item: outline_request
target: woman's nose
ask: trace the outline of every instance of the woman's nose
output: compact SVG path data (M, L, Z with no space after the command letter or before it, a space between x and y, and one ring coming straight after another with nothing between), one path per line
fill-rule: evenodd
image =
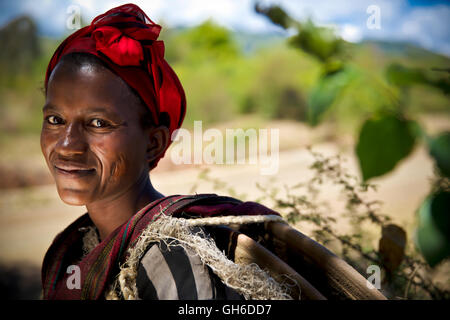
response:
M87 149L88 145L83 134L81 126L75 123L72 123L67 126L62 135L59 139L54 150L58 153L63 156L70 156L83 154Z

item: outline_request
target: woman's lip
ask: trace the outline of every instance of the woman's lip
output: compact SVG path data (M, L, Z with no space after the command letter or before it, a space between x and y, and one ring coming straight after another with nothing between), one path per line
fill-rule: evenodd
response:
M54 165L56 168L67 171L82 171L91 170L95 170L94 168L90 168L78 166L70 165Z
M83 168L71 166L57 166L55 165L54 167L58 173L65 174L63 175L77 176L77 177L89 175L95 173L95 169L91 168Z
M54 167L65 171L78 171L89 170L93 170L96 168L91 167L79 162L69 161L55 160L57 161L52 162Z

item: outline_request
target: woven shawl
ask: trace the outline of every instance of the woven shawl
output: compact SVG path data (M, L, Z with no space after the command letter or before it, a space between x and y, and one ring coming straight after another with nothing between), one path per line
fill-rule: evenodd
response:
M230 197L220 196L213 194L199 194L195 195L173 195L156 200L150 203L130 218L127 222L120 226L90 252L82 258L82 243L83 233L78 229L94 225L87 213L78 218L56 237L45 255L42 270L43 299L65 299L86 300L103 299L105 292L119 271L119 265L125 262L127 250L134 245L146 226L163 214L167 215L188 217L192 218L233 215L279 215L274 211L256 202L244 202ZM79 267L81 288L69 289L67 282L72 273L67 271L70 265L75 265Z

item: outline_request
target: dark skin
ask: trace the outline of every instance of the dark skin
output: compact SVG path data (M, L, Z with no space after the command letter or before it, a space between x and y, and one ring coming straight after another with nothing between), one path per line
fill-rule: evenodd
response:
M145 108L122 79L106 68L88 65L75 68L67 62L56 65L49 80L46 96L46 103L43 109L44 119L41 135L41 147L48 166L55 180L59 195L64 202L71 205L85 205L88 213L98 230L102 240L127 221L138 211L149 203L164 196L152 186L149 175L149 164L160 156L169 141L169 132L166 126L152 126L146 127L141 124Z

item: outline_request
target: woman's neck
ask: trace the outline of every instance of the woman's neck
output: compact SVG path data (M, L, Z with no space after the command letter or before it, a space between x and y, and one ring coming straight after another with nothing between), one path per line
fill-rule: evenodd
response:
M102 241L112 233L116 229L130 219L134 214L147 205L147 204L165 196L160 193L152 186L149 175L147 174L142 176L136 184L121 194L112 199L105 199L86 205L89 216L98 230Z

